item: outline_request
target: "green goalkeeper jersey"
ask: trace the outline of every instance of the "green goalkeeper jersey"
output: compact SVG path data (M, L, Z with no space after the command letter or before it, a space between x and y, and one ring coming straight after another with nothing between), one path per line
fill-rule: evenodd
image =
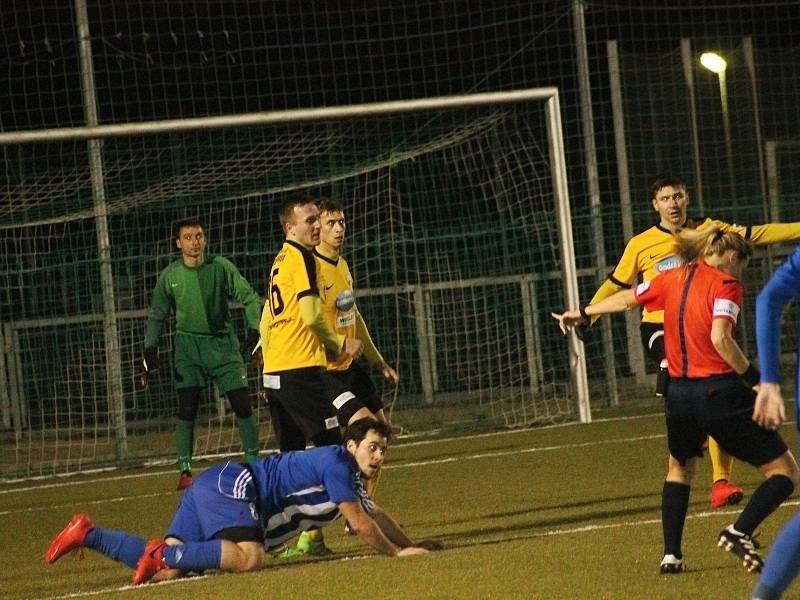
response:
M246 318L249 328L258 330L261 310L259 297L247 281L230 261L220 256L207 256L202 265L196 268L188 268L181 259L175 261L162 271L152 294L145 338L145 347L157 346L166 319L170 312L174 312L176 321L176 332L185 334L201 336L225 336L233 331L228 302L233 299L244 305Z

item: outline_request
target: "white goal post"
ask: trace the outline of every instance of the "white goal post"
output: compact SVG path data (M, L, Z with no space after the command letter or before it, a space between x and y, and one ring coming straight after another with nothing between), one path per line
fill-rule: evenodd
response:
M147 219L164 205L164 215L155 219L172 218L176 211L186 210L179 194L196 199L196 208L237 221L237 227L247 229L249 209L260 199L259 218L274 219L264 207L286 192L334 182L354 200L369 196L376 184L371 177L393 190L398 179L415 163L426 178L438 177L440 168L468 169L459 177L469 178L470 171L485 168L488 173L470 188L481 194L481 205L493 205L502 231L502 219L513 219L517 232L529 226L534 249L538 240L534 231L545 214L553 220L553 240L545 240L548 253L559 256L554 266L514 265L516 272L493 273L490 267L473 275L460 264L444 268L448 259L432 250L423 260L409 258L399 262L423 270L432 265L441 270L415 282L388 281L382 285L356 285L360 297L375 299L379 306L399 302L414 324L413 342L417 347L410 365L419 381L419 396L428 405L437 393L447 401L461 395L479 402L515 403L520 396L548 395L563 397L555 389L570 379L570 413L581 422L591 422L590 402L583 344L572 334L567 338L568 350L559 363L557 346L541 346L542 331L547 338L556 327L545 311L579 306L577 275L558 89L553 87L408 100L383 103L30 131L0 132L0 145L19 150L28 145L76 148L76 142L87 142L88 153L108 153L100 162L100 173L92 172L92 179L103 178L104 185L87 187L86 160L64 161L73 171L55 177L48 173L10 188L13 207L9 222L0 225L0 235L10 232L7 247L29 247L38 252L28 238L35 239L40 227L60 226L82 220ZM87 345L98 357L74 361L71 373L46 392L56 400L65 395L80 396L81 390L97 389L94 372L88 381L84 364L94 365L110 377L116 372L107 362L117 360L117 373L139 351L135 347L147 303L139 289L152 287L155 281L148 265L148 276L124 284L117 277L110 286L100 286L103 295L135 288L138 295L127 301L114 296L92 305L117 308L111 319L104 313L82 312L79 316L63 309L21 316L2 324L3 361L0 361L0 388L6 388L0 409L3 425L14 430L30 449L39 434L39 444L57 447L61 430L49 430L47 436L25 430L29 413L25 405L31 394L23 388L27 378L39 376L31 365L42 351L38 340L56 327L87 327L100 332L100 339L65 338L66 352L85 353ZM225 193L214 178L236 180L262 172L284 159L292 172L312 148L321 153L334 146L323 134L329 134L336 142L359 146L348 127L350 121L362 141L381 135L383 122L390 122L386 131L395 135L402 129L401 144L394 140L368 160L361 157L326 173L306 172L295 183L261 179L250 192L232 185ZM126 418L137 423L152 421L155 408L140 411L141 400L124 385L105 385L109 396L118 393L118 398L95 398L97 409L108 410L109 435L117 463L137 458L128 453ZM157 181L146 181L136 190L144 165L163 162L163 156L198 140L203 143L217 143L208 132L219 131L241 146L232 152L233 158L221 152L221 160L199 152L178 177L155 169ZM487 361L484 372L450 359L460 342L495 346L502 360L514 361L513 382L503 383L503 370ZM494 142L500 135L494 129L502 121L502 135L525 128L529 112L537 115L537 127L525 132L528 137L541 128L542 157L532 155L530 147L515 156L512 138ZM49 192L63 199L89 189L94 197L94 209L79 203L59 214L41 213ZM64 424L64 432L85 426L72 424L76 418L74 407L52 409L44 418ZM511 427L543 420L523 407L512 419L502 417L503 408L492 409ZM386 197L357 205L369 218L354 230L384 226L375 222L375 207ZM543 384L547 391L533 390L542 380L542 356L547 358L550 374L563 367L562 383L551 378ZM452 379L470 378L465 391L439 390L443 373ZM361 264L356 259L354 272L381 273L367 250ZM454 333L447 319L468 310L464 332ZM561 287L558 297L553 293L541 309L537 286ZM418 230L413 216L399 225L406 233ZM450 151L449 158L436 158L425 167L418 167L430 155ZM547 413L546 419L564 418L564 404ZM295 136L300 150L286 151L285 139ZM242 143L230 132L257 130ZM208 453L236 449L207 442ZM441 124L441 115L462 111L454 121ZM159 241L154 232L142 237L141 246ZM35 198L37 210L25 213L27 198ZM250 202L244 207L225 208L226 202ZM472 349L467 362L485 360ZM108 357L109 349L120 343L116 357ZM394 208L402 216L410 209L401 204ZM536 177L534 185L512 179ZM16 284L16 292L23 299L27 291ZM97 190L110 190L98 203ZM493 298L502 296L505 304L492 305ZM173 142L172 135L182 141L174 146L158 146ZM518 341L497 343L492 336ZM500 313L511 312L515 320L509 321ZM507 386L512 391L502 392L492 386ZM136 406L137 416L130 418L131 404ZM426 122L440 124L425 131ZM389 168L388 175L370 175ZM452 189L457 202L462 190ZM537 189L543 196L532 204ZM81 469L93 461L82 458ZM376 233L378 241L390 230ZM72 459L53 458L54 464ZM223 404L217 418L225 418ZM94 259L103 262L102 251ZM150 151L149 138L157 151ZM119 141L130 138L128 146Z

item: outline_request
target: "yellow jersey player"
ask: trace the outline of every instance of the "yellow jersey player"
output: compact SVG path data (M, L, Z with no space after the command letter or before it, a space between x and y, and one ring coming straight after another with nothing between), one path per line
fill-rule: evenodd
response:
M321 296L325 317L333 329L340 335L357 338L363 345L363 354L371 366L375 368L390 382L396 385L400 381L397 372L386 362L374 343L355 301L352 276L347 261L340 254L345 241L346 223L342 206L339 202L325 198L319 203L321 224L320 244L312 250L317 259L322 280L324 284ZM389 423L382 403L367 373L348 355L330 358L327 362L328 373L347 382L356 395L363 400L379 421Z
M342 205L337 201L325 198L319 202L321 226L320 244L312 250L317 259L322 282L320 290L324 314L330 326L337 334L358 339L363 343L363 354L371 365L381 372L384 378L396 385L400 381L397 372L386 362L374 343L355 301L352 276L347 261L340 255L345 239L346 223ZM363 368L351 356L342 355L328 358L327 365L328 375L337 379L359 398L378 420L388 425L389 421L375 386ZM374 495L378 480L376 476L366 484L370 495Z
M343 383L326 375L327 354L338 359L357 358L362 352L362 342L354 337L338 333L329 325L323 313L317 264L312 250L320 241L319 209L314 198L302 197L285 201L279 211L280 222L285 234L285 240L271 267L260 329L263 352L263 381L274 427L281 451L303 450L309 440L316 446L342 444L340 424L346 426L358 419L373 415ZM327 552L318 529L313 535L303 535L297 549L304 553L322 554Z
M757 246L792 241L800 239L800 223L774 223L750 226L733 225L709 218L688 218L687 213L690 198L685 181L680 177L665 175L657 178L650 187L652 207L660 218L659 223L632 238L628 242L618 263L608 278L595 293L589 304L594 304L622 289L629 289L640 281L649 281L661 273L681 265L682 261L677 254L673 234L685 228L703 230L716 225L723 231L734 231ZM712 464L712 484L710 501L713 508L736 504L743 498L742 488L730 482L733 459L712 438L708 439L709 454ZM642 342L648 355L660 366L659 380L665 383L667 363L665 356L663 337L663 311L651 311L643 309L640 329Z

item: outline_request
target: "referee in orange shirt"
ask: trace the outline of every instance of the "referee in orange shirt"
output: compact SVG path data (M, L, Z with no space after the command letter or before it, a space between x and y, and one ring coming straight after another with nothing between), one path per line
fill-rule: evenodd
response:
M669 455L669 466L662 494L662 524L664 539L664 556L660 566L661 574L679 573L686 570L680 545L688 506L691 482L707 436L711 435L731 455L756 467L765 478L733 524L721 530L717 545L738 555L748 572L760 571L763 561L752 538L757 526L790 496L800 479L797 463L777 431L760 427L752 420L755 395L753 389L759 382L759 373L746 357L735 340L734 333L743 299L743 288L740 277L752 254L752 245L738 234L714 226L702 231L683 231L675 236L678 251L685 264L639 285L635 290L625 290L587 307L553 316L565 333L592 316L625 311L643 305L647 310L664 310L664 342L669 368L670 380L666 395L665 410Z

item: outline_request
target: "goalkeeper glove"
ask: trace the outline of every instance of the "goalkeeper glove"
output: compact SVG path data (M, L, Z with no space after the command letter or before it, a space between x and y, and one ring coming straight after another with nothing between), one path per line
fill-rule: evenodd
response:
M245 341L245 351L247 354L246 359L254 365L259 370L263 368L263 362L262 347L260 333L258 330L250 330Z
M143 358L141 364L142 369L139 375L140 383L143 388L148 385L150 375L156 373L160 368L160 362L158 358L158 353L157 348L152 346L145 348Z

